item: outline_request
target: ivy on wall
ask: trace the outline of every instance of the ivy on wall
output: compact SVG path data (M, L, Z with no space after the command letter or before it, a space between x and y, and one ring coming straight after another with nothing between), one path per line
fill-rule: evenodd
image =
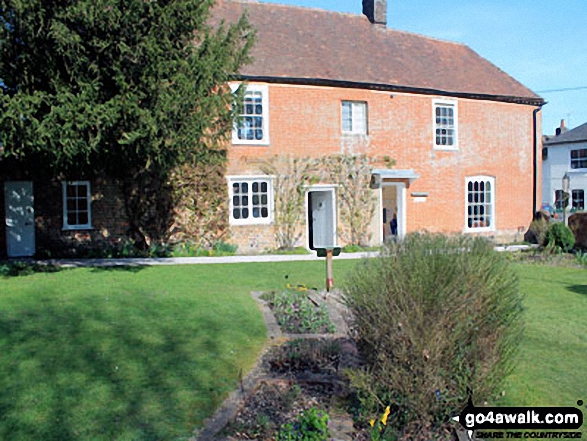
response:
M340 238L347 244L367 245L373 236L369 228L377 207L377 195L369 186L371 172L375 165L393 166L394 162L386 157L382 159L365 155L348 155L344 154L312 158L308 157L274 156L260 166L264 173L274 176L275 220L275 239L279 249L292 249L297 246L305 228L305 195L309 187L320 182L336 185L338 206Z

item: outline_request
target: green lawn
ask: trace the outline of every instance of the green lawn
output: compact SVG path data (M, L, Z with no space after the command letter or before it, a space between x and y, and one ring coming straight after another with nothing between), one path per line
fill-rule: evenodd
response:
M517 264L522 290L526 295L526 328L515 372L509 377L505 387L506 397L500 405L575 406L578 399L587 404L587 269L557 268L545 266ZM583 411L587 418L587 405Z
M250 290L275 288L288 283L306 283L313 286L324 286L324 265L321 261L300 263L177 266L117 269L75 269L0 279L0 440L166 440L187 438L198 425L216 409L229 392L236 387L240 371L250 368L265 341L266 335L260 312L249 294ZM350 262L340 262L339 269L350 266Z
M181 266L125 269L79 269L0 279L0 440L167 440L187 438L193 429L212 413L238 382L239 371L249 369L264 343L265 331L260 314L248 291L274 289L288 283L324 287L324 262L290 262L280 263ZM507 382L505 399L499 404L573 406L579 398L587 402L587 270L518 265L523 290L526 294L527 326L517 369ZM355 262L334 260L335 279L339 284Z

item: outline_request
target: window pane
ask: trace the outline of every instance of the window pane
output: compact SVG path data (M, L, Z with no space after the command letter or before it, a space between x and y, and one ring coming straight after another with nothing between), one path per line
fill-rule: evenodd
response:
M352 118L351 103L343 100L342 105L342 130L346 132L351 132L352 130Z
M366 103L362 102L353 103L353 109L352 113L353 119L353 132L355 133L366 134L367 130L366 131L367 123L366 125L367 111L367 107Z
M235 208L234 210L233 208L233 218L236 219L240 219L240 209Z
M266 207L262 207L261 211L261 215L263 218L267 218L268 216L268 208Z
M77 199L68 198L67 201L67 211L70 212L75 212L75 211L77 207Z
M247 208L243 208L241 214L242 212L242 217L243 219L247 219L249 216L249 209Z
M84 211L78 213L78 225L87 225L88 223L88 213Z

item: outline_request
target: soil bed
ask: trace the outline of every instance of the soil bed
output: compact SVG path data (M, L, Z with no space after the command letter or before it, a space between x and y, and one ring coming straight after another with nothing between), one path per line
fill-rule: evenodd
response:
M312 408L324 411L330 415L338 412L345 406L348 395L348 384L342 374L342 370L356 362L356 348L353 341L344 337L337 339L303 339L290 341L281 346L272 348L263 358L263 367L267 376L248 397L234 419L225 429L224 434L231 440L275 440L276 433L283 424L294 421L302 411Z

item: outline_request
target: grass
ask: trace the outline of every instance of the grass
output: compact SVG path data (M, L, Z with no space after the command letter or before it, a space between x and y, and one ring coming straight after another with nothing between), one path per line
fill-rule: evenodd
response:
M498 404L516 406L528 405L539 406L577 406L577 399L587 403L587 273L584 269L551 267L543 265L517 264L522 291L526 294L526 326L524 338L521 346L516 369L508 379L505 386L505 396ZM587 407L583 407L583 412L587 414Z
M259 311L249 295L250 290L266 291L282 287L287 283L324 287L324 261L181 266L114 269L77 269L0 279L0 439L21 440L185 440L217 407L238 382L239 375L251 367L264 342L265 330ZM501 405L533 405L574 406L579 398L587 402L587 276L584 269L550 267L543 265L516 264L526 297L527 325L517 368L507 381ZM355 261L334 259L335 283L340 284Z
M288 263L142 267L118 269L75 269L49 273L38 273L0 279L0 435L0 439L21 440L185 440L237 385L241 371L246 373L258 355L267 335L259 310L249 294L250 290L267 290L285 285L288 281L324 286L324 262L292 262ZM351 263L338 261L340 270Z

